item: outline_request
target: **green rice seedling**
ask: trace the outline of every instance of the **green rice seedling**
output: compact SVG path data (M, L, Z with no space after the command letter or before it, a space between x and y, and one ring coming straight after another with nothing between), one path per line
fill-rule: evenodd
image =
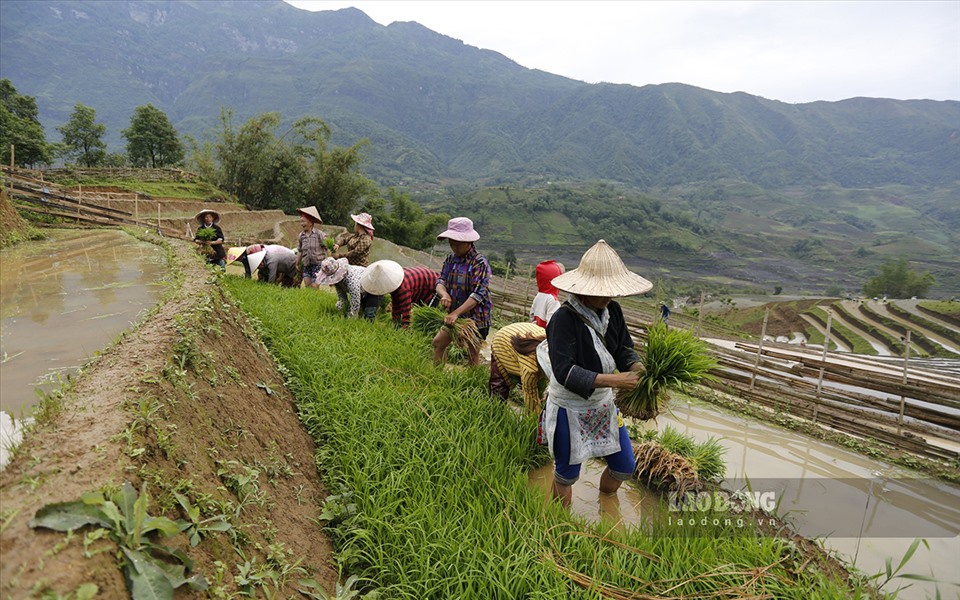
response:
M710 353L707 345L688 330L667 327L661 320L649 329L643 364L645 368L636 388L618 393L617 403L623 413L644 420L655 418L661 411L666 401L668 390L682 391L686 387L710 376L708 372L717 365L717 361Z
M723 459L726 450L716 438L710 438L709 439L696 445L692 454L687 457L701 479L707 481L719 481L723 479L726 473L726 464Z
M275 359L285 367L303 426L317 442L316 460L326 486L353 507L322 523L333 542L342 578L355 577L387 598L413 599L658 597L671 598L766 597L794 599L856 597L858 591L815 570L794 568L803 562L784 541L760 536L753 526L734 531L712 526L685 537L656 522L649 527L614 530L590 525L553 503L545 503L542 493L529 485L529 470L550 460L546 449L536 443L536 419L488 400L485 369L437 370L421 337L377 323L349 322L335 317L332 297L307 290L268 289L242 278L227 278L222 285L243 310L258 318L264 339ZM316 325L325 335L304 335L298 315L318 315Z

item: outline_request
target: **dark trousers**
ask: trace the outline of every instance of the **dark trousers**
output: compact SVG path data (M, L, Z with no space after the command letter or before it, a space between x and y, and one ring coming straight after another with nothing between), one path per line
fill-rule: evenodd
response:
M379 309L383 299L383 295L377 295L363 294L361 298L361 311L364 317L371 321L375 319L377 311Z
M510 381L509 377L504 377L497 363L495 355L491 354L490 375L488 386L490 395L505 402L508 400L510 392L513 386Z

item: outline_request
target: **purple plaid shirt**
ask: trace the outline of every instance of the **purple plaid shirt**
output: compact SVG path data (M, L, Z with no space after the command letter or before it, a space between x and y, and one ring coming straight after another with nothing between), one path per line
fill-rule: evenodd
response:
M492 304L489 289L489 282L491 275L491 269L485 257L479 254L473 246L464 257L457 257L451 253L444 262L437 284L444 284L452 300L451 310L455 309L471 297L477 302L477 306L464 316L474 320L478 328L490 327L491 322Z

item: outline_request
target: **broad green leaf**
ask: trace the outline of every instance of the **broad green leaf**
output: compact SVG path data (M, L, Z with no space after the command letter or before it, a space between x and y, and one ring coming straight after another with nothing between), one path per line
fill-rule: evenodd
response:
M137 492L129 482L125 482L121 488L111 499L118 509L124 520L125 531L129 533L135 531L134 514L135 513L134 506L137 500Z
M78 586L75 592L75 600L91 600L96 597L99 591L99 587L95 584L87 582Z
M99 507L81 502L68 502L47 505L38 510L34 518L27 524L32 528L40 527L60 531L66 531L79 528L86 525L98 525L105 528L112 529L114 525L108 516L103 513Z
M173 536L185 529L189 524L182 521L174 521L166 517L146 517L142 524L140 532L144 535L151 532L156 531L165 537Z
M165 573L144 554L124 548L122 549L126 559L124 566L124 570L133 600L172 600L174 589Z

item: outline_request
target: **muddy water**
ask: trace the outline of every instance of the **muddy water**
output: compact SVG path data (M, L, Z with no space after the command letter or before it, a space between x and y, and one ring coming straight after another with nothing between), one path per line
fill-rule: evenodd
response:
M777 514L784 515L803 536L821 539L824 546L839 553L846 562L869 574L881 572L888 557L896 567L916 536L926 539L930 548L921 546L902 572L932 576L944 582L957 582L956 567L960 562L960 487L934 481L898 467L872 460L819 441L720 410L710 405L676 400L671 405L671 414L662 415L655 426L661 429L668 424L700 440L717 437L726 450L728 488L742 488L744 476L749 477L754 490L786 482L786 487L776 490ZM598 488L602 462L587 463L580 480L575 484L572 511L594 521L613 512L608 506L602 506ZM655 514L656 503L649 493L630 485L620 491L619 514L625 526L640 525L644 513ZM937 591L934 583L900 580L900 585L914 584L898 596L907 599L933 597ZM548 494L552 465L531 474L531 481ZM940 583L942 597L958 597L960 587ZM897 588L897 580L884 587L887 592Z
M50 230L46 240L24 244L0 252L0 355L0 409L16 418L26 415L37 399L35 388L48 390L56 387L60 378L77 369L86 359L112 342L156 303L162 290L158 282L165 273L165 258L162 249L118 231Z

